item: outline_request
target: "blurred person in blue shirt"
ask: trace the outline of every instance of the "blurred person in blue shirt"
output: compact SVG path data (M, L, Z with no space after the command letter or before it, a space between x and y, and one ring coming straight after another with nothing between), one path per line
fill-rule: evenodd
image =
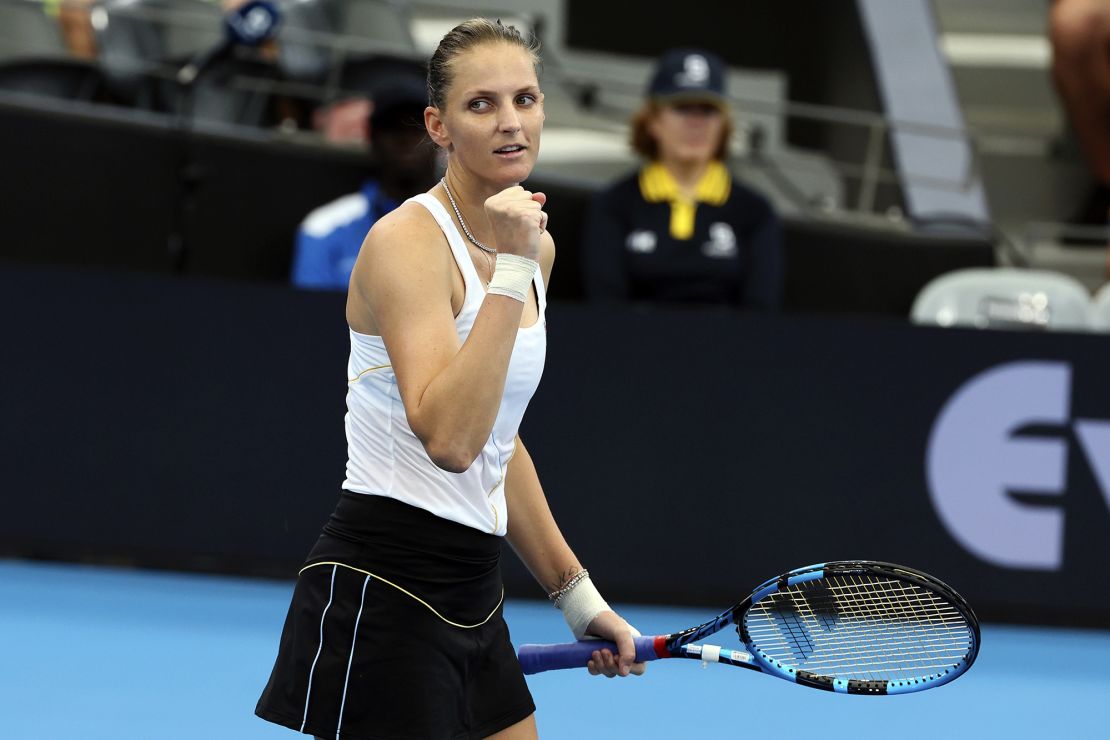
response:
M436 148L427 140L423 120L423 112L427 104L424 80L415 78L397 81L374 95L369 124L369 140L377 175L366 180L358 192L344 196L313 211L303 221L297 234L291 278L296 287L324 290L346 290L352 270L365 236L376 221L410 197L428 189L436 182L438 169Z

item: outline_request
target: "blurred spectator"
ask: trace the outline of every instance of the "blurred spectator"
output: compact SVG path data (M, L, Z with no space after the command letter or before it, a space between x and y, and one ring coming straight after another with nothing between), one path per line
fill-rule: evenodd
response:
M339 145L365 145L369 143L369 121L373 106L369 98L355 97L343 99L316 109L313 114L313 128L319 132L328 143Z
M66 44L72 54L80 59L93 60L97 54L97 47L95 34L91 21L92 7L98 0L44 0L43 5L47 13L57 19ZM212 5L216 5L225 11L230 11L246 3L249 0L204 0Z
M763 309L777 309L781 300L782 268L779 219L766 199L735 181L724 163L733 127L725 93L726 65L717 55L693 49L675 49L662 55L649 85L647 102L632 121L632 146L648 161L639 171L615 183L594 199L583 244L584 279L589 298L601 300L639 300L730 304Z
M96 57L97 50L94 31L90 19L91 6L95 0L45 0L44 9L50 15L57 18L63 38L70 52L77 58L91 60Z
M1110 0L1054 0L1050 16L1050 32L1053 50L1053 74L1056 86L1096 177L1105 185L1110 185Z
M1084 211L1095 211L1080 214L1078 219L1085 222L1110 223L1110 0L1053 0L1050 16L1050 35L1053 51L1053 75L1056 87L1090 167L1099 184Z
M426 91L423 79L414 77L385 88L375 95L369 123L371 154L377 165L377 177L368 179L358 193L345 196L315 210L303 222L297 236L291 282L298 287L331 290L346 290L354 264L363 241L370 228L380 217L394 209L404 200L431 187L437 179L437 153L426 137L422 114L426 106Z

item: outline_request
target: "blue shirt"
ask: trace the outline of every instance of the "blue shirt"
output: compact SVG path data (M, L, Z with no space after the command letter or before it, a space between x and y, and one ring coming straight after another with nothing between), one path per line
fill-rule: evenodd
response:
M376 180L366 180L359 192L342 197L315 210L306 217L299 228L296 240L291 277L292 282L296 287L325 290L347 290L354 265L366 234L377 220L397 207L399 203L383 193Z

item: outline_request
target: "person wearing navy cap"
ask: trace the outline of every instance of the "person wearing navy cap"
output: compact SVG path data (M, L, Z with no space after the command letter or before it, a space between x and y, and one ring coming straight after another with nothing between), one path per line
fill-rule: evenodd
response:
M766 198L735 181L725 164L733 127L726 94L726 65L717 55L698 49L674 49L662 55L651 78L644 105L631 121L632 147L647 161L642 168L601 192L592 203L583 244L584 282L589 299L725 304L768 310L777 309L781 300L783 267L780 240L780 221Z
M352 270L364 239L372 226L406 199L429 188L437 179L436 150L427 139L423 123L423 113L428 101L424 79L413 74L411 79L402 77L381 88L372 97L373 106L368 123L371 154L376 164L376 176L366 180L358 192L344 196L315 210L304 219L297 233L291 277L294 286L309 289L346 291Z

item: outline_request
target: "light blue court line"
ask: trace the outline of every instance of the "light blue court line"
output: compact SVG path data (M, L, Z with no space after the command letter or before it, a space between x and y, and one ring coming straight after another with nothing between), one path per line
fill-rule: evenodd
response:
M306 737L253 718L253 707L269 673L292 586L285 582L62 565L0 561L0 738L11 740L256 740ZM986 626L980 659L970 672L951 685L920 694L888 698L833 696L739 669L680 660L654 663L644 678L608 680L569 670L529 678L539 709L537 718L543 740L610 738L681 739L714 736L741 738L756 728L775 737L832 740L852 738L1102 738L1110 736L1110 632ZM557 612L542 602L509 602L505 609L516 643L563 640L567 630ZM688 626L708 616L689 609L629 607L622 612L645 634ZM733 639L730 633L719 634L722 644Z

